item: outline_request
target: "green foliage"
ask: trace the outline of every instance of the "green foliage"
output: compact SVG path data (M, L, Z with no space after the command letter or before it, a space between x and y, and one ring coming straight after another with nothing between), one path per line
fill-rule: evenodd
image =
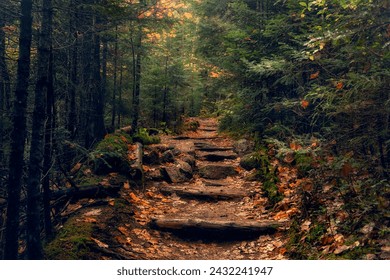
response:
M57 235L56 238L47 244L44 249L46 259L57 260L74 260L91 259L90 254L90 245L92 244L92 240L90 238L93 229L91 223L82 223L74 218L70 218L64 225Z
M142 128L140 128L137 133L133 136L133 141L142 143L143 145L147 145L156 144L160 143L161 139L156 135L149 135L148 129Z
M129 150L128 146L133 143L131 138L128 134L124 133L118 133L110 134L106 135L104 139L98 143L95 149L89 154L92 164L93 170L95 174L100 175L107 174L111 172L119 172L126 175L129 171L130 165L127 154Z

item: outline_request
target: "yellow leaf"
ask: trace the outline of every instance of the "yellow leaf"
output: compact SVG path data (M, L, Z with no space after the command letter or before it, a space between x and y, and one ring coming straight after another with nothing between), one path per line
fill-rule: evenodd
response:
M312 56L309 56L309 59L312 61L316 60L315 59L314 55L310 55Z

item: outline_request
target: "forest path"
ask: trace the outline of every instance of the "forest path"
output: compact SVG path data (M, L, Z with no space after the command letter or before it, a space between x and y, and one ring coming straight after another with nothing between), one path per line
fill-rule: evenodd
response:
M170 183L160 180L148 180L145 190L136 191L126 182L121 192L121 198L109 201L109 205L99 208L100 212L93 218L96 223L92 240L96 243L99 254L96 258L111 259L141 259L180 260L191 259L200 260L217 259L228 260L285 259L287 237L282 225L273 218L275 213L266 210L267 199L262 196L261 183L245 180L249 173L239 166L240 159L233 149L233 140L226 136L218 134L217 129L218 124L216 119L194 119L201 125L196 132L188 132L179 136L163 136L161 146L168 147L176 154L175 160L169 163L144 166L148 174L157 174L164 167L177 183ZM190 158L195 159L195 166L191 172L191 180L176 179L175 168L187 170L184 161L191 162ZM280 230L275 230L274 226L280 226Z

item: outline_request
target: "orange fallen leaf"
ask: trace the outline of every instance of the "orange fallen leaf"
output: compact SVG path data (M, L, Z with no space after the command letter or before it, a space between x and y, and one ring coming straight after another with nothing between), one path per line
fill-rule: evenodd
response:
M318 78L320 74L320 71L318 71L310 75L310 80L313 80Z
M92 237L89 238L96 243L100 248L107 248L110 246L105 243L101 241L99 241L99 240Z
M309 102L306 100L302 100L301 103L301 107L305 109L309 106Z
M115 200L111 200L107 203L111 206L115 206Z
M337 82L336 84L336 88L339 90L343 88L344 86L342 82Z
M123 187L125 189L130 189L130 185L129 181L125 181L127 182L124 182Z
M121 226L117 228L119 229L118 230L123 234L126 236L129 236L130 234L129 230L125 227Z
M139 202L140 200L140 198L139 198L132 192L129 194L131 198L134 202Z

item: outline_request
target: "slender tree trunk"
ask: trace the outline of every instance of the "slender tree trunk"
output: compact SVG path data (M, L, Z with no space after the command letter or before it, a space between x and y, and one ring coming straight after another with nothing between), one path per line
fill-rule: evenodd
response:
M10 84L10 79L8 69L5 58L6 53L5 50L5 33L3 29L5 25L5 14L0 11L0 166L2 166L4 162L4 145L5 123L7 116L6 112L8 111L9 106Z
M33 116L32 131L28 180L27 189L27 255L29 259L43 259L43 253L40 234L41 230L40 224L41 220L41 191L40 187L41 183L43 156L44 158L43 145L44 138L43 135L46 112L45 99L48 94L48 88L51 51L52 7L51 0L43 0L43 8L41 30L38 51L38 64L37 80L35 90L35 104Z
M169 90L168 83L168 64L169 58L167 55L165 63L165 82L163 94L163 119L162 117L164 123L168 124L167 110L168 102L168 94Z
M79 41L78 36L79 36L77 28L78 20L78 15L76 10L74 14L70 15L70 23L71 29L70 27L71 38L75 41L71 49L70 68L69 70L70 72L69 84L70 82L69 91L69 97L70 101L69 107L69 111L67 123L67 128L70 134L70 139L73 140L75 139L77 131L77 112L76 103L77 87L79 82L78 73L78 59ZM75 9L75 4L72 0L71 5L71 9Z
M119 80L118 95L118 105L121 106L122 102L122 94L123 76L123 68L121 64L120 67L120 76ZM119 129L121 126L121 110L117 109L118 113L117 126Z
M132 129L135 134L138 129L139 118L140 108L140 96L141 74L141 70L142 48L142 28L143 27L139 26L136 36L136 43L132 42L133 68L133 102L132 100L133 110Z
M51 50L50 62L49 60L48 83L46 101L46 113L47 119L45 125L44 154L43 167L43 171L44 177L42 182L43 194L44 216L44 223L46 238L49 241L53 235L52 225L51 218L51 210L50 199L51 195L50 184L50 171L52 164L52 158L53 154L52 150L53 144L53 135L55 126L54 119L54 108L55 104L54 95L54 85L53 78L54 74L53 63L53 54Z
M112 101L112 111L111 126L114 131L116 127L115 126L116 110L117 106L116 105L117 85L117 74L118 54L118 26L116 26L115 31L114 53L114 75Z
M30 71L30 58L32 34L32 0L21 0L21 6L20 29L19 52L15 98L12 116L12 121L13 129L11 133L11 148L9 168L8 187L8 194L7 215L5 236L4 259L17 259L18 255L19 218L20 216L20 201L24 161L24 154L26 134L26 113L28 90Z

